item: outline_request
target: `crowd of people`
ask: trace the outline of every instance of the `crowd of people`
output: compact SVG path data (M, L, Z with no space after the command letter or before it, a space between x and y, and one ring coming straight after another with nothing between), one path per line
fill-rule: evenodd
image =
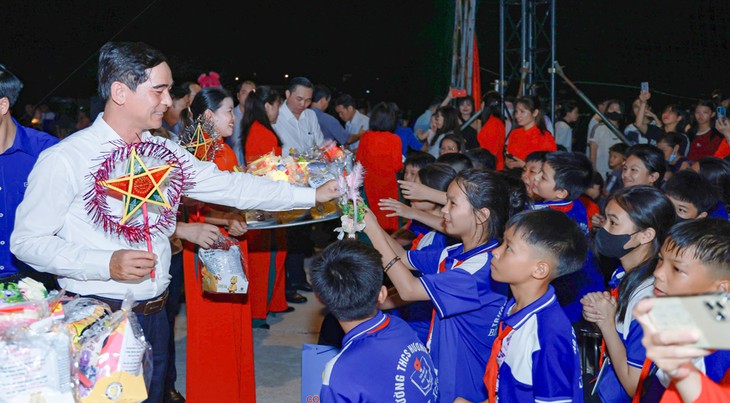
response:
M729 352L691 348L697 332L663 334L652 325L648 298L729 291L730 281L730 145L730 126L723 112L730 102L719 96L690 104L651 105L651 92L641 90L628 111L620 99L599 101L588 125L587 147L580 147L573 132L581 114L576 100L559 100L554 123L546 113L545 100L533 95L512 97L489 91L479 100L450 91L443 99L435 98L421 116L411 122L395 102L382 101L363 111L350 94L338 94L304 77L293 77L284 92L246 79L232 92L209 80L178 83L164 54L142 43L110 42L101 47L99 59L99 96L104 102L104 111L62 140L22 124L11 115L23 84L10 70L0 68L0 222L0 282L9 283L33 275L71 295L88 296L118 307L130 288L140 304L134 311L155 356L148 402L185 401L175 387L174 319L184 296L188 317L186 398L191 401L256 401L252 328L268 329L268 315L290 312L307 299L299 291L313 291L327 309L319 341L342 349L324 370L320 401L524 402L529 401L694 401L711 395L728 401ZM86 211L91 169L116 146L158 140L184 165L188 184L172 208L178 211L176 222L156 228L147 248L109 231ZM250 232L241 211L307 208L340 197L335 180L315 189L274 182L237 171L266 153L283 156L331 141L352 152L365 170L362 195L367 204L364 230L356 240L334 240L329 224ZM221 235L235 238L246 262L250 284L247 295L203 293L197 251L211 246ZM211 164L179 146L184 130L202 119L218 134ZM590 330L600 334L601 354L597 363L580 358L587 341L576 337ZM321 250L313 251L314 230L327 233Z

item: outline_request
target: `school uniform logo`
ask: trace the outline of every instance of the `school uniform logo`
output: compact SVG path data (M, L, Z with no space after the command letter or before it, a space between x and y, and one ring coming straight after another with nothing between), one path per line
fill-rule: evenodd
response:
M427 358L429 357L428 353L424 345L421 342L408 345L403 351L397 363L393 396L396 402L405 402L408 397L406 393L407 386L405 382L409 382L425 396L436 393L437 386L435 380L434 369Z

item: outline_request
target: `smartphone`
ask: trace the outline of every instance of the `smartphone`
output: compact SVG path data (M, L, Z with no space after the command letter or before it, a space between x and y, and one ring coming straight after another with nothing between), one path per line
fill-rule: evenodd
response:
M716 111L716 115L718 119L720 119L724 120L726 117L726 108L723 106L717 106Z
M462 89L453 89L452 88L451 93L452 98L456 98L465 97L467 96L466 90Z
M506 153L504 155L505 158L510 159L515 159L515 158L512 154Z
M730 302L729 293L714 293L673 297L653 297L653 306L649 314L653 322L659 331L673 329L697 329L702 334L694 346L707 349L720 349L725 350L730 349Z
M647 82L642 82L641 85L641 92L649 92L649 83Z

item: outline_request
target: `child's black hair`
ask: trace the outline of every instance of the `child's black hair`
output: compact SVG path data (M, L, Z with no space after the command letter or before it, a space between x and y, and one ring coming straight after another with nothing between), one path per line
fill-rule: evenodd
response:
M532 200L528 195L525 185L520 176L514 174L509 171L496 171L505 181L508 188L509 200L509 215L510 217L526 209Z
M376 313L377 300L383 281L382 255L371 246L356 240L339 240L330 244L319 254L314 257L310 269L310 282L315 293L319 299L338 321L349 321L367 319Z
M593 173L591 177L590 187L597 185L599 186L599 195L602 193L605 185L605 181L600 173L594 170L593 169Z
M405 160L403 164L404 167L409 165L420 169L436 161L436 157L427 152L414 150L408 153Z
M484 229L487 236L485 241L489 241L489 239L502 239L505 224L509 216L509 198L504 195L508 193L508 188L506 182L500 175L493 171L470 168L459 172L454 180L465 194L474 211L487 208L490 212L489 218L484 222Z
M550 165L554 171L555 190L564 190L568 192L566 200L574 200L584 193L590 185L593 172L593 165L589 158L584 154L565 151L549 152L545 157L545 163Z
M496 156L488 150L484 148L480 147L475 147L465 151L464 154L471 159L474 168L487 169L495 170L497 162Z
M713 271L712 276L726 278L730 277L730 222L717 218L703 218L681 222L672 227L667 235L665 245L668 251L678 254L691 250L693 258L699 261Z
M434 163L420 169L418 173L419 179L422 184L434 189L446 192L448 187L451 182L452 182L456 175L456 171L449 165L444 163Z
M698 173L690 169L686 169L675 173L670 178L663 186L663 190L666 195L676 200L692 204L697 210L698 214L712 211L717 204L718 198L711 183L705 178Z
M523 240L527 243L537 248L543 253L551 258L557 265L551 272L551 280L577 271L581 269L587 254L587 241L585 236L574 220L564 213L556 210L547 209L539 210L526 210L518 213L510 218L506 225L507 229L511 228L515 234L520 233Z
M620 143L616 143L609 147L609 152L615 152L624 155L629 146L622 142L618 142Z
M546 155L550 152L548 151L534 151L527 155L525 159L525 163L532 162L541 162L541 163L545 162Z
M473 165L470 159L466 155L459 153L447 153L439 156L436 160L436 162L445 163L449 165L458 173L464 170L473 168Z
M713 156L709 156L701 158L697 161L699 166L699 173L709 181L712 185L718 198L725 204L730 204L730 162Z

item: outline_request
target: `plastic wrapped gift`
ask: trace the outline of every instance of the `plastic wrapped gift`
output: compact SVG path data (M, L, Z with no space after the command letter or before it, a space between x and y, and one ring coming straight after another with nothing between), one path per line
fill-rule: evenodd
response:
M0 284L0 331L11 328L27 326L39 320L47 317L55 314L62 316L64 312L58 311L60 308L59 299L63 296L63 292L55 291L47 292L43 284L29 278L24 278L16 283Z
M295 185L303 186L307 186L309 172L307 168L308 162L305 158L295 158L290 156L284 157L275 155L272 151L249 163L246 168L246 172L259 176L265 177L273 181L285 181Z
M132 294L128 292L119 311L114 312L106 318L97 320L97 325L91 326L80 339L80 346L73 357L77 373L78 399L83 403L115 401L120 402L138 402L147 399L152 372L152 348L146 341L135 314L130 314L134 301Z
M102 319L106 319L112 312L109 306L105 303L93 298L81 297L75 297L64 304L65 315L64 322L72 338L73 345L78 349L84 337L89 332L93 333L92 327L96 326L104 326Z
M63 326L58 326L52 317L46 317L27 326L9 327L0 332L0 402L49 402L70 403L75 401L72 373L72 354L70 338Z
M239 242L236 238L220 236L218 241L209 249L199 249L198 253L201 264L202 287L204 291L210 293L243 294L247 293L248 285L248 281L245 272L245 263L239 246Z

